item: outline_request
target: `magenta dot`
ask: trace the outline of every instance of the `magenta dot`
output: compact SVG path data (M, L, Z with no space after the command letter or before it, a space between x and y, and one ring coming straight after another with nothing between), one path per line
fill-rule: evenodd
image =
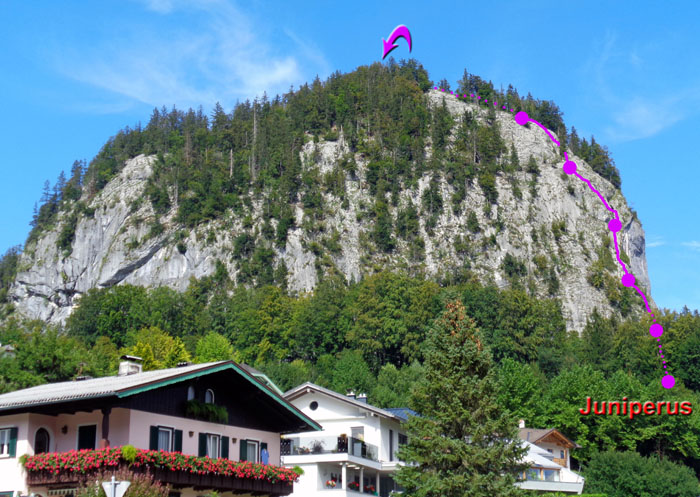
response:
M655 324L651 325L649 331L652 337L658 337L662 336L663 332L663 327L659 324Z
M656 338L658 339L656 340L660 342L660 338Z
M675 384L675 378L671 375L666 374L663 378L662 381L662 385L664 388L671 389Z
M617 232L620 231L621 227L621 223L618 218L613 218L608 224L608 229L613 232Z
M482 97L478 96L477 95L477 99L480 99Z
M564 163L563 168L564 172L568 175L570 175L576 172L577 167L576 163L570 160L568 160Z
M635 283L635 278L633 274L629 273L628 273L623 276L621 280L622 284L626 287L632 287Z
M523 111L519 111L515 116L515 119L516 123L522 126L526 124L528 122L529 118L527 113Z
M503 109L505 110L506 108L505 104L502 108Z
M510 112L514 112L514 109L510 109Z

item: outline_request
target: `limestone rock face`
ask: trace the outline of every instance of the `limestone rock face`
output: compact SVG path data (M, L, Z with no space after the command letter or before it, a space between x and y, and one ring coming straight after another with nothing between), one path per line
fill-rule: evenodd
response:
M296 226L289 231L285 247L275 247L274 267L285 264L289 291L311 291L322 277L318 264L330 264L349 279L358 280L376 268L401 269L442 277L465 267L483 281L505 287L514 283L505 273L503 262L507 255L524 263L527 274L520 279L522 286L541 297L558 297L569 329L581 330L594 308L606 316L616 312L603 291L590 285L588 276L604 237L612 237L606 227L611 215L585 183L563 174L559 150L541 128L518 126L511 113L497 112L497 119L507 146L513 144L523 167L532 155L541 170L536 179L523 168L509 175L496 175L497 203L491 205L475 180L456 213L451 199L454 189L443 176L438 178L444 208L433 227L426 226L428 215L421 211L421 199L432 178L426 173L412 188L402 184L398 207L387 202L395 222L399 209L412 202L419 212L420 234L424 247L418 257L407 241L398 237L395 251L383 254L371 241L372 219L363 215L373 203L365 178L367 163L361 154L354 154L358 172L345 175L345 201L324 192L324 233L338 232L340 249L320 255L310 247L320 235L308 229L302 205L295 205ZM10 296L19 314L55 323L65 321L87 290L125 284L186 290L191 277L198 278L214 273L219 260L232 278L238 279L241 264L232 256L235 238L244 232L243 220L229 211L222 217L193 229L185 229L176 222L176 207L158 218L158 229L154 229L155 214L144 192L156 158L140 156L128 161L122 171L93 199L82 198L94 215L80 214L70 254L56 247L60 231L68 216L62 214L56 227L25 248ZM620 248L629 259L629 267L652 304L646 263L644 231L619 190L597 174L581 159L574 156L580 174L589 179L618 213L624 227L619 234ZM340 159L351 155L341 132L338 141L308 142L300 152L304 168L318 167L321 174L338 170ZM444 104L459 119L467 110L485 120L487 110L438 91L430 91L426 97L432 107ZM264 196L254 199L248 213L254 221L252 232L258 233L261 226ZM469 213L475 214L481 229L474 234L467 226ZM470 246L466 252L454 246L460 236ZM558 281L554 287L546 283L547 278ZM615 275L618 280L623 274L618 265Z

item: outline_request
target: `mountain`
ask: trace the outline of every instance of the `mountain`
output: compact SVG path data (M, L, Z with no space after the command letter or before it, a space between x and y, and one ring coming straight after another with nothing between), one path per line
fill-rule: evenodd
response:
M210 119L199 111L155 110L147 127L124 130L110 140L86 170L78 162L69 180L61 180L53 195L46 194L20 259L7 297L20 315L63 323L88 289L127 284L185 290L192 280L224 270L238 285L281 285L291 292L311 291L323 276L338 272L351 281L383 269L400 270L452 283L474 278L491 285L520 287L539 297L559 299L568 328L581 331L595 308L603 315L638 315L642 309L641 299L619 283L622 272L614 261L607 211L583 183L562 173L563 155L540 128L516 125L513 115L433 89L425 70L416 61L362 67L349 74L336 73L326 82L317 81L279 97L240 104L228 115L218 104ZM554 103L520 97L513 88L501 94L489 83L465 72L459 91L494 98L541 120L567 147L579 170L619 212L623 227L620 233L621 255L648 296L650 291L642 226L619 189L619 176L604 146L578 138L573 128L568 132Z

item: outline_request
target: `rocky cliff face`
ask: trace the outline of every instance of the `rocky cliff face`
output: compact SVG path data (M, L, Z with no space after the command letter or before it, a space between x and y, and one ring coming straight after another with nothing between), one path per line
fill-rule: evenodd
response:
M387 255L376 248L368 235L373 226L371 217L362 215L373 200L366 186L367 161L356 153L357 175L345 174L346 201L324 192L325 215L322 221L324 233L336 233L335 250L322 254L317 251L319 235L305 228L304 209L295 204L296 227L290 230L285 247L275 249L274 266L286 265L288 288L292 291L312 291L319 278L319 265L331 265L347 277L357 279L377 268L406 269L434 276L467 269L484 281L503 287L516 283L541 296L559 297L569 329L581 330L594 307L606 315L617 312L604 290L589 283L591 266L597 259L605 238L610 236L606 226L610 215L582 182L562 174L560 153L541 129L517 126L511 114L498 112L497 117L506 145L513 144L523 167L512 174L496 176L498 202L492 206L474 181L456 213L451 198L454 189L444 177L439 177L439 191L445 205L434 226L427 226L427 217L422 211L419 217L421 249L397 236L397 248ZM53 322L63 322L78 302L80 295L91 289L126 284L154 287L165 285L183 291L192 277L199 278L213 273L219 260L233 278L237 278L241 267L232 255L235 238L245 230L259 234L264 195L254 200L248 214L253 218L253 227L244 227L243 220L232 213L184 233L175 220L175 207L160 219L163 229L154 232L148 221L155 217L150 203L141 201L155 158L140 156L129 161L119 175L92 199L82 199L95 214L79 216L70 254L57 247L61 223L68 222L65 214L57 226L25 249L10 297L21 315ZM650 291L645 254L644 231L619 190L592 171L584 161L574 156L581 174L589 179L619 213L623 224L620 244L641 287ZM302 151L304 167L318 167L322 173L337 170L340 158L350 153L341 133L338 141L307 143ZM435 90L426 95L431 106L446 104L450 112L459 118L468 110L485 120L487 111ZM414 187L402 189L397 207L388 202L394 222L400 209L410 201L420 210L421 198L431 179L426 173ZM539 176L526 171L524 165L532 155L540 170ZM622 274L618 267L612 274L618 281ZM474 230L474 215L480 228Z

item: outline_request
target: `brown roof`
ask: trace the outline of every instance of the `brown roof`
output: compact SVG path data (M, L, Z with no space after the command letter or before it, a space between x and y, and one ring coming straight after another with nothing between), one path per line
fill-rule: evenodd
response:
M519 436L521 439L529 442L535 444L545 439L550 437L558 439L561 443L569 448L580 448L579 445L564 435L558 429L545 429L523 428L519 428Z

